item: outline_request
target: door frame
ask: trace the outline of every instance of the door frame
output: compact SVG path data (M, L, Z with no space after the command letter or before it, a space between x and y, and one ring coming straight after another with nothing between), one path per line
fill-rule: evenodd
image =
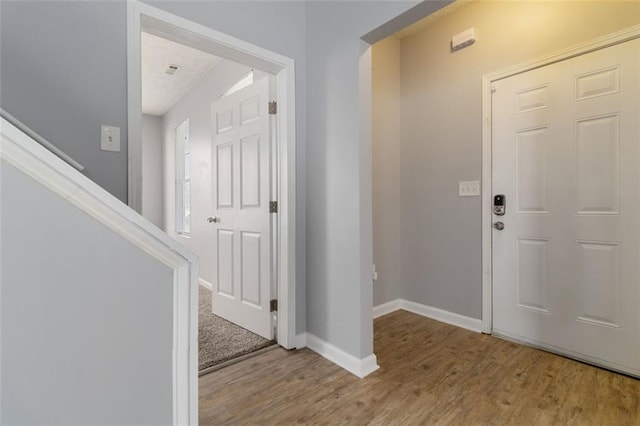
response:
M127 86L128 122L128 205L136 211L141 212L142 187L141 98L141 30L208 52L216 56L259 69L276 76L276 99L278 103L277 126L277 179L273 188L278 200L277 229L273 235L277 242L278 255L276 264L278 301L277 322L277 338L279 345L288 349L295 348L296 316L296 229L295 225L296 211L296 173L295 66L294 59L270 51L136 0L127 1ZM174 404L180 405L189 399L191 413L197 414L197 347L190 353L192 370L188 389L182 389L180 395L174 395ZM197 306L194 307L191 332L197 336ZM197 294L193 294L190 302L197 305Z
M482 286L482 333L492 334L492 319L493 315L492 297L493 279L492 226L493 216L491 211L492 203L492 116L491 112L492 94L492 84L497 81L506 78L548 65L562 61L634 39L640 38L640 24L625 29L561 51L492 73L482 76L482 118L483 122L482 133Z

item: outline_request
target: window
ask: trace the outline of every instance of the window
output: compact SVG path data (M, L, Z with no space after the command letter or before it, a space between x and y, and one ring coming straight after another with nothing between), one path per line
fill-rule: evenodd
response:
M179 235L189 236L191 231L191 208L190 185L190 150L189 127L189 120L187 119L176 128L175 153L175 180L176 186L175 197L176 213L175 217L176 229L176 233Z

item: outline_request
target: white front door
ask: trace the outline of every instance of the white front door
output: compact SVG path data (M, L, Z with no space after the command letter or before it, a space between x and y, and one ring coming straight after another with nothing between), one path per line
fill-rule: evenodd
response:
M493 332L524 341L594 363L640 376L640 136L640 40L636 39L494 82L492 101L492 195L504 194L505 212L504 216L493 215L493 222L503 222L504 230L493 229Z
M272 259L272 233L269 209L270 195L271 151L270 126L268 110L269 78L263 79L212 104L212 205L214 210L210 219L214 232L213 250L214 276L212 305L214 313L268 339L274 338L273 318L270 311Z

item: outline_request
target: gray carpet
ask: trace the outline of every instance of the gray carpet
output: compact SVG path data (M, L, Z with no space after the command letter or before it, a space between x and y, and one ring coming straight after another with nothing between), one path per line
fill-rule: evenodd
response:
M213 314L211 310L211 291L199 285L199 371L210 369L214 366L273 345L273 341L268 340Z

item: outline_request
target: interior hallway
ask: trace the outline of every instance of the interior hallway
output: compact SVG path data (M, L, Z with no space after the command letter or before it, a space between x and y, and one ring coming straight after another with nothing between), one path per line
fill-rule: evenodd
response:
M361 380L309 350L288 351L278 348L200 378L200 424L403 424L482 424L539 425L562 424L597 425L640 425L640 380L604 370L548 353L424 318L404 311L398 311L375 320L375 351L381 369Z

